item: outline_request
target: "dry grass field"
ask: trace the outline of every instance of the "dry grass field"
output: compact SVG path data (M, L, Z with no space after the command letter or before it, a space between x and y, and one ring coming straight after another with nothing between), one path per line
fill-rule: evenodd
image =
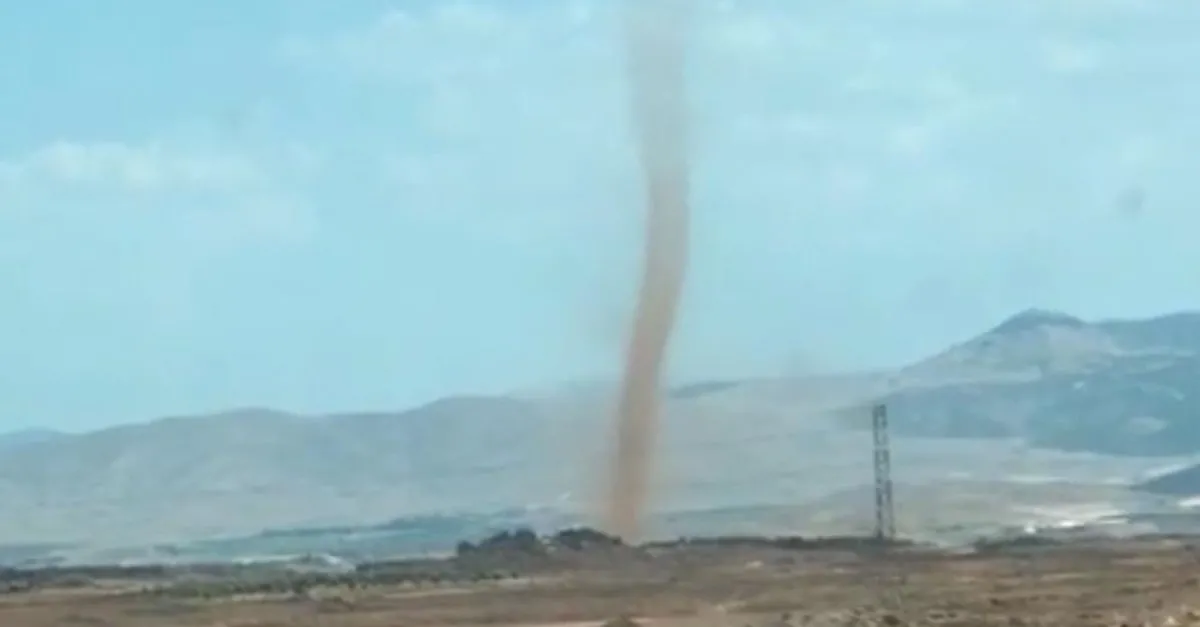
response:
M556 625L595 625L624 616L644 625L678 626L857 625L1044 625L1049 627L1200 624L1200 556L1181 540L1140 540L955 554L915 549L889 552L817 548L799 550L767 544L680 545L656 550L631 549L614 559L577 561L574 566L511 574L501 578L391 582L336 580L278 592L176 594L160 582L95 578L69 588L46 585L11 591L0 597L0 627L326 626L330 627Z

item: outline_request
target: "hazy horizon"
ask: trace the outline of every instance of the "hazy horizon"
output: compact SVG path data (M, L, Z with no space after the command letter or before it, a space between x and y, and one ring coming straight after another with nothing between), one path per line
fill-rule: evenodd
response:
M0 6L0 80L15 97L0 100L0 298L8 324L0 335L7 356L0 369L0 432L37 426L70 431L232 407L267 406L302 412L412 407L442 396L543 388L558 381L615 379L638 258L638 203L613 3L600 0L432 2L265 0L232 14L227 7L113 0L102 17L59 3ZM1193 152L1200 143L1200 86L1189 63L1199 49L1200 4L1024 0L993 5L937 0L855 6L760 0L702 2L692 56L696 150L694 246L670 377L677 381L851 370L901 364L926 356L1034 305L1091 319L1144 316L1200 308L1200 291L1190 267L1200 265Z

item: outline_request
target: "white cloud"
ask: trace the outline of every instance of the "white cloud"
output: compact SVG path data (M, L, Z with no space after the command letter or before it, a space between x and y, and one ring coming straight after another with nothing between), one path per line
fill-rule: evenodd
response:
M519 45L528 32L525 27L530 23L482 3L448 2L433 4L425 11L389 9L362 29L322 38L288 37L281 43L280 51L284 58L300 63L337 70L350 70L363 75L418 81L437 81L482 73L496 73L503 70L503 60L484 53L499 47ZM435 50L457 50L453 57L443 54L429 56ZM578 20L578 14L563 11L563 15Z
M891 131L889 138L889 146L902 156L911 158L923 156L931 147L932 135L929 128L921 125L909 125L897 127Z
M292 189L320 167L320 157L306 146L288 145L266 152L159 140L142 142L56 140L22 153L0 157L0 219L18 214L40 218L92 215L107 215L125 228L167 229L174 235L161 234L169 239L178 236L190 240L190 246L223 248L262 240L297 241L313 236L317 220L308 203Z
M1100 68L1102 61L1101 54L1095 47L1091 45L1061 40L1051 40L1044 44L1045 65L1050 71L1063 74L1079 74L1094 71Z
M853 248L861 230L910 229L974 253L982 243L1001 253L1034 228L1072 228L1058 217L1096 209L1095 198L1118 180L1152 178L1163 154L1177 155L1188 136L1200 140L1200 127L1168 114L1132 124L1129 113L1145 102L1165 111L1174 60L1192 45L1177 37L1148 34L1187 20L1125 0L993 3L924 0L873 3L869 14L849 4L716 0L703 3L695 21L691 61L698 204L726 207L720 222L794 248L797 222L819 246ZM385 169L403 205L484 231L533 233L598 220L577 206L597 205L610 216L635 194L616 2L576 0L569 3L459 2L373 16L359 30L291 37L280 49L298 68L353 77L405 103L405 142L392 150ZM1101 27L1130 48L1099 47L1087 33ZM1152 139L1130 147L1131 132ZM1129 80L1141 81L1137 90L1122 91Z
M836 164L828 169L828 178L831 195L836 201L846 201L861 197L871 186L871 176L853 166L841 164Z
M159 192L172 190L227 191L264 183L265 174L253 161L243 156L217 153L191 153L176 151L156 142L138 145L112 141L87 143L81 142L55 141L25 154L0 160L0 179L10 185L70 185L135 192Z

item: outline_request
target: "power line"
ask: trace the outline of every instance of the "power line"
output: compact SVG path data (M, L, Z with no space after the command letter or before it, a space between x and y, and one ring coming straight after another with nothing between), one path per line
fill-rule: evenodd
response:
M895 527L893 497L893 486L890 465L890 448L888 430L887 406L881 403L874 406L872 410L872 428L874 443L874 486L876 526L875 531L876 538L883 543L895 540Z

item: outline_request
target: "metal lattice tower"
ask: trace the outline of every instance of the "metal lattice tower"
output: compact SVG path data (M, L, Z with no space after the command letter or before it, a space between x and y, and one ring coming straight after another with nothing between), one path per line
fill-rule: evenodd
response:
M885 404L876 404L872 410L872 427L874 443L874 476L876 525L875 530L876 538L881 541L889 541L895 539L895 527L893 501L893 489L890 466L890 448L888 430L887 408Z

